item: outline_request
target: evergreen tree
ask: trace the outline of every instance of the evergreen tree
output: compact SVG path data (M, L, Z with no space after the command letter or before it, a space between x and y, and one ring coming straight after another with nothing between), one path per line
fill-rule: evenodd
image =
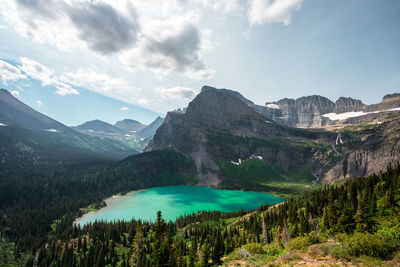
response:
M131 267L132 266L136 266L140 267L142 262L142 257L143 239L143 235L142 228L140 220L137 224L136 232L133 240L132 247L131 246L132 253L129 262Z
M341 215L338 220L337 225L337 227L336 227L339 232L345 232L348 234L352 233L354 231L355 227L354 214L354 210L353 210L351 205L346 205Z
M189 257L189 267L194 267L196 262L197 262L197 243L195 238L192 238L191 247L190 246Z
M210 256L208 244L208 241L206 241L203 247L202 256L201 266L204 267L210 266L209 265L209 260Z

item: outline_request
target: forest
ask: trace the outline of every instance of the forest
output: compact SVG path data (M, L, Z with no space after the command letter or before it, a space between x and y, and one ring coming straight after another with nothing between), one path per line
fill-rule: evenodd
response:
M236 263L281 265L309 261L321 264L351 262L356 264L391 265L400 259L400 165L388 167L386 171L366 177L349 179L337 185L326 186L274 206L260 206L256 211L248 212L243 211L234 213L202 212L182 217L173 222L164 220L160 211L155 222L139 221L134 220L127 222L120 221L112 223L97 222L81 227L67 223L57 225L48 241L41 245L40 249L28 259L25 266L77 266L213 266Z

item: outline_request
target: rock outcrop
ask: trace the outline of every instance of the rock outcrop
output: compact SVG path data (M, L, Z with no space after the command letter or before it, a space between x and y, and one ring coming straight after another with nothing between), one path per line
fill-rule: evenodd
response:
M349 98L340 98L335 103L324 97L318 96L310 96L297 99L286 99L260 106L248 100L239 93L230 90L205 87L188 106L185 112L169 112L164 121L146 147L145 151L158 150L170 146L194 160L200 180L198 185L215 185L223 182L226 177L220 174L220 164L226 162L238 163L238 159L250 159L255 155L271 166L279 166L286 174L303 170L306 166L310 167L316 181L320 180L324 183L330 183L344 177L367 175L385 169L387 165L400 160L400 136L398 132L400 128L400 118L387 119L375 124L364 124L351 132L334 132L303 129L298 128L311 128L336 123L323 115L332 112L358 112L370 117L381 112L367 113L368 106L357 100ZM399 97L394 96L385 98L382 102L387 107L392 107ZM281 179L288 179L283 174Z

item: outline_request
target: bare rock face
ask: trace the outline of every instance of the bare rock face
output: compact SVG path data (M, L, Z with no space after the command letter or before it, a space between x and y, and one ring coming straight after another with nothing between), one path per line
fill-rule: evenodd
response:
M359 110L365 106L362 102L363 101L355 99L348 97L341 97L335 102L335 106L333 111L336 113L342 113Z
M347 177L361 177L375 173L378 173L386 168L388 165L400 162L400 119L398 118L383 124L372 134L368 134L363 137L364 141L356 146L352 150L348 150L348 154L346 155L333 166L326 174L322 181L323 184L328 184L334 182L340 178Z
M302 128L313 128L322 126L326 124L326 119L320 115L332 112L335 108L335 104L327 98L316 95L304 97L296 99L287 99L287 98L271 103L266 103L263 111L259 108L258 112L264 116L274 120L279 123L286 126Z
M189 105L185 113L169 112L164 121L146 148L146 151L161 149L170 146L194 159L197 167L201 185L217 184L219 180L218 174L218 162L236 161L240 158L244 159L249 158L254 154L260 155L270 164L276 164L289 171L297 170L312 160L312 148L306 148L283 140L310 139L314 140L318 138L317 134L283 126L261 115L254 109L253 104L238 93L228 90L205 87ZM282 142L271 142L265 141L274 138L282 139ZM206 172L200 171L206 166L210 171Z
M264 162L281 168L288 173L301 170L306 166L311 166L313 175L324 183L330 183L345 177L366 175L384 170L389 163L400 161L400 118L391 120L381 117L381 113L369 113L365 117L386 119L378 124L366 124L353 133L327 132L297 128L309 128L334 123L321 115L333 112L365 111L367 107L361 101L349 98L340 98L335 103L324 97L318 96L310 96L297 99L286 99L260 106L253 103L234 91L209 87L204 87L200 94L189 104L185 112L169 112L163 122L146 148L147 151L162 149L166 147L172 147L193 159L196 165L200 185L215 185L224 181L225 177L220 175L219 168L221 162L236 162L240 159L248 159L255 155L260 156ZM387 97L383 102L392 104L396 101L396 97ZM349 123L355 119L350 117Z
M316 95L298 98L299 99L283 99L276 102L268 102L263 106L252 105L253 109L262 116L273 120L282 125L300 128L316 128L328 125L334 125L338 123L350 124L360 122L369 122L375 119L387 116L386 112L394 112L400 108L400 93L395 93L384 96L382 102L370 105L366 105L359 100L348 97L341 97L334 103L327 98ZM329 113L339 115L344 114L343 119L340 119L343 116L335 116L339 119L330 119ZM350 112L357 112L354 114L345 114Z

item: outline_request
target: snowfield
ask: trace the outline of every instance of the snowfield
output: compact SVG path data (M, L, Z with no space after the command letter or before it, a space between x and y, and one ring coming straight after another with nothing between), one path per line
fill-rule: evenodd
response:
M400 110L400 107L399 107L397 108L396 108L385 110L369 112L365 112L361 111L352 112L338 113L340 114L334 113L329 113L321 115L324 117L330 118L329 119L334 121L337 120L344 120L350 118L362 116L370 114L385 112L392 111L396 111Z

